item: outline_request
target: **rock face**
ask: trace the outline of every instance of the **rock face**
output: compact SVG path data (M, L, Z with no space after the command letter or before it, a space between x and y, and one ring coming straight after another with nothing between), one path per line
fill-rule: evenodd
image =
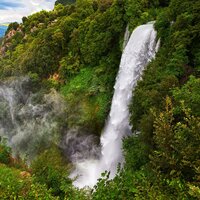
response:
M11 42L10 42L12 38L17 34L15 33L19 33L18 32L23 34L22 27L19 26L17 29L17 30L12 29L10 30L9 31L4 37L2 43L0 47L0 57L4 57L6 55L6 51L8 50L11 45Z
M0 56L4 57L6 52L7 48L6 46L2 46L0 49Z
M27 178L31 177L31 174L30 173L26 171L24 171L20 172L21 179L22 178Z
M6 34L5 39L8 40L12 38L16 33L18 31L16 31L13 29L11 30Z

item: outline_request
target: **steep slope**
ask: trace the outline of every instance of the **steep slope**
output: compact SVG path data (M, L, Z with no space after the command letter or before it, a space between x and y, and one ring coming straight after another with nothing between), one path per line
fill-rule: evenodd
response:
M0 69L2 78L8 76L28 74L35 79L42 80L44 86L57 88L65 95L69 105L68 112L69 117L68 122L68 126L81 126L91 132L99 134L104 124L104 121L109 110L115 77L121 53L120 41L123 37L125 26L121 4L117 2L112 3L110 2L96 3L88 1L81 1L74 5L69 5L65 7L60 4L51 12L42 11L27 18L23 18L23 24L10 24L5 38L1 50L2 57L0 62L2 67Z
M1 46L0 69L0 75L1 81L16 76L28 75L34 83L32 88L34 92L41 88L41 95L53 88L64 96L67 104L65 121L60 122L64 128L58 133L61 139L66 138L65 134L71 130L77 130L81 140L85 139L84 135L93 134L99 137L110 109L114 83L122 52L125 29L128 23L130 32L137 26L156 19L155 27L161 40L161 46L155 60L149 64L135 90L135 94L130 107L131 116L130 121L132 128L133 135L124 140L123 144L124 148L125 166L113 180L109 180L109 173L104 173L93 191L85 193L74 188L70 180L66 178L66 173L60 172L60 162L55 162L54 158L60 157L58 153L53 153L52 146L47 150L42 152L32 167L37 182L46 185L52 195L61 199L152 199L200 199L199 161L200 157L199 134L200 81L199 76L200 56L200 26L199 21L200 6L199 1L191 0L147 0L143 1L137 0L96 0L92 1L86 0L79 0L74 4L64 6L58 3L52 12L43 11L23 19L23 24L11 23ZM0 151L0 157L6 158L4 151ZM0 119L6 119L3 114ZM58 146L54 148L58 151Z
M199 17L200 6L199 2L187 0L182 1L172 0L167 8L160 10L155 26L158 31L158 35L161 39L161 46L156 58L147 68L144 73L143 77L136 88L132 103L130 107L132 130L139 134L132 135L124 141L124 152L126 163L124 168L113 181L109 181L108 174L104 174L104 179L100 180L94 195L96 200L100 194L102 199L109 199L109 197L115 199L180 199L199 199L200 195L199 174L200 149L199 144L200 126L199 119L200 96L199 85L200 81L199 66L199 52L200 38L198 33L200 26L198 19ZM150 11L143 4L136 0L133 8L137 9L137 14L146 10L146 16ZM142 22L143 18L140 13L136 19Z

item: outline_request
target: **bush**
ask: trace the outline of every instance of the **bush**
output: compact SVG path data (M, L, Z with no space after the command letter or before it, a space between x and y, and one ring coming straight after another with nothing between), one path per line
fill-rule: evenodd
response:
M11 152L11 148L6 145L5 142L6 141L2 141L0 144L0 163L9 164L10 162Z
M62 182L67 182L71 184L71 180L67 178L69 169L66 162L65 162L61 156L61 154L58 149L55 146L45 151L40 155L32 162L31 167L32 171L35 176L36 181L42 184L46 184L50 189L51 187L53 195L57 195L64 196L63 192L61 188Z

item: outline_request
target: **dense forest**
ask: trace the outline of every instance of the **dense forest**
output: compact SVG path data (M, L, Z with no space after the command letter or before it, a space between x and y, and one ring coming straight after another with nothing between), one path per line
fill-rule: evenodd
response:
M6 139L2 138L0 146L0 199L95 199L102 200L106 199L167 200L200 199L200 77L200 1L192 0L81 0L74 1L66 0L57 0L52 11L42 11L22 19L22 23L11 23L2 42L0 50L0 80L4 81L17 76L29 76L32 83L32 90L43 94L53 88L61 94L66 102L65 117L60 122L64 128L69 129L77 127L83 131L99 137L103 128L110 109L116 75L118 70L123 47L124 34L128 24L130 33L139 25L144 24L150 21L155 21L155 28L161 41L160 48L155 58L146 69L134 92L134 97L129 109L131 114L130 122L133 134L123 140L123 149L125 160L124 168L118 170L116 177L110 181L108 172L103 173L94 189L78 189L73 186L72 180L68 178L72 165L64 156L58 145L52 142L46 149L38 147L38 155L29 165L19 156L12 158L12 150L6 143ZM61 139L62 133L56 133ZM3 116L1 111L0 120Z

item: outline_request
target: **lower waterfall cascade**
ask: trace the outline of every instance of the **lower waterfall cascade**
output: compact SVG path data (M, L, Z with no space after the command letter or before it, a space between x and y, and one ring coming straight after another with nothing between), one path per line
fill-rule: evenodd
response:
M142 73L149 62L154 58L160 44L156 40L157 34L153 26L153 22L137 27L130 36L127 26L124 38L123 51L119 70L114 88L114 93L111 106L110 113L100 139L101 146L99 148L99 137L89 135L81 130L72 129L68 131L60 145L75 167L69 177L75 180L73 183L77 188L93 187L101 176L101 172L110 171L110 178L114 178L119 163L123 166L124 160L122 150L122 139L126 136L131 134L131 127L129 124L130 113L129 115L129 106L138 80L141 79ZM57 119L64 115L65 103L62 97L54 90L47 94L40 95L39 93L33 93L30 89L30 79L27 77L22 77L4 82L0 82L0 139L5 137L8 141L8 145L12 148L14 156L20 156L30 161L37 155L37 151L41 148L46 147L53 141L58 143L57 134L59 131L59 124Z
M101 143L101 155L99 159L92 158L74 160L75 170L70 174L70 178L75 179L73 183L76 187L80 188L87 187L93 187L97 183L97 179L101 177L101 173L105 171L110 171L110 178L114 177L117 171L118 166L119 162L122 166L124 161L122 151L122 138L130 134L131 134L131 127L129 124L129 105L133 96L133 92L137 84L137 82L141 77L143 71L150 61L154 58L159 46L159 42L160 41L156 42L157 33L154 29L153 23L147 23L149 24L142 25L136 28L131 35L129 40L124 49L121 59L119 70L114 88L115 89L110 112L107 122L100 139ZM127 37L127 34L124 35Z

